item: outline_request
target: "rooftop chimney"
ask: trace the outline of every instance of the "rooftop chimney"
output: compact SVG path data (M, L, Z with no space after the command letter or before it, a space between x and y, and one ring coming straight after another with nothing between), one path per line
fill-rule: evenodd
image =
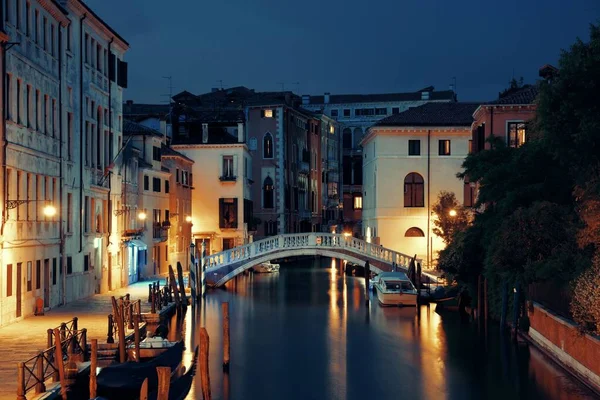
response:
M324 93L324 102L325 104L329 104L330 100L330 94L331 93L328 92Z
M310 95L302 95L302 105L309 105L310 103Z
M208 125L207 123L203 123L202 126L202 143L208 143Z

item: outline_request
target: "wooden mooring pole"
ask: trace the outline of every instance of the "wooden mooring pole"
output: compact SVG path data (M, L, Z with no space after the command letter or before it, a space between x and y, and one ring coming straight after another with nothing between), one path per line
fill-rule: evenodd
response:
M169 394L171 374L171 367L156 367L158 378L158 393L157 400L169 400Z
M25 363L23 362L19 362L18 365L17 389L17 400L26 400L25 393L26 393L25 388L26 390L25 377Z
M230 355L230 335L229 312L229 303L225 301L222 305L223 323L223 371L229 371Z
M134 316L134 336L135 356L135 360L136 362L140 362L140 328L139 330L140 317L137 313Z
M211 392L209 372L209 364L208 360L209 350L209 337L206 329L203 327L199 329L200 357L200 371L201 385L203 397L204 400L211 400Z
M145 378L141 387L139 400L148 400L148 378Z
M364 269L365 269L364 273L365 277L365 303L368 307L370 294L369 292L370 272L370 264L368 260L367 262L366 260Z
M58 328L54 330L54 342L56 343L55 350L55 354L56 366L58 370L61 390L63 400L67 400L66 384L65 379L65 371L64 366L62 346L61 337L61 333Z
M97 359L98 343L97 339L91 339L91 354L90 375L89 386L90 398L92 399L96 397L97 381L96 373L97 367Z

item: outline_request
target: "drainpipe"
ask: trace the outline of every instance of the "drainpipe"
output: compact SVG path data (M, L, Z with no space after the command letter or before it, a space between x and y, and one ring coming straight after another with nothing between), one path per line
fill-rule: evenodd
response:
M111 91L112 85L109 76L108 81L108 114L109 136L108 138L109 142L109 147L108 151L109 157L111 154L111 147L114 147L114 143L110 143L110 139L112 136L112 102ZM111 203L112 188L110 172L108 172L109 176L108 177L109 186L108 199L108 205L107 210L109 214L107 220L107 228L108 234L107 247L111 246L110 245L110 236L112 232L112 201ZM108 49L107 54L110 61L111 46L114 41L114 36L108 44ZM109 166L113 161L111 158L109 161ZM105 65L109 65L106 62ZM108 272L110 275L111 271ZM106 145L105 150L106 152Z
M493 134L494 128L494 124L493 126L494 118L494 111L493 113L494 108L493 105L490 109L490 137L495 135Z
M428 203L427 212L427 252L428 268L431 268L432 258L432 254L430 255L430 250L432 253L432 242L430 247L430 237L431 215L430 192L430 183L431 175L430 171L431 165L431 130L428 130L427 141L427 205Z
M79 165L80 179L80 184L79 203L82 210L85 210L83 203L84 198L83 193L84 188L83 181L83 140L85 133L83 130L83 116L84 114L83 107L80 107L80 161ZM88 14L84 14L80 19L80 77L80 104L84 106L83 91L83 63L85 52L85 47L83 29L83 22L86 18ZM81 253L83 249L83 225L84 217L79 217L79 229L80 233L79 238L79 253Z
M7 110L10 105L6 98L6 85L5 87L6 79L6 43L0 43L2 55L2 78L4 82L2 85L2 95L3 105L2 126L3 130L2 139L3 140L2 147L2 158L3 162L2 169L2 175L4 202L3 201L4 206L2 212L2 220L0 230L0 234L3 238L5 225L7 218L8 210L6 206L8 198L7 188L9 183L7 181L7 167L6 163L8 142L7 137L6 121L8 114ZM1 19L2 28L0 32L4 32L4 18L2 14ZM2 250L4 242L2 239Z
M62 83L63 79L62 72L63 70L62 65L63 59L62 55L63 41L63 37L60 33L58 36L58 64L59 86L59 100L58 104L59 110L58 117L59 129L59 152L60 168L59 183L60 181L59 192L60 203L59 212L59 253L60 267L62 272L61 277L61 284L62 288L61 295L61 301L62 305L66 304L66 264L64 254L65 245L64 224L63 218L64 214L63 210L64 194L64 172L63 143L63 97Z

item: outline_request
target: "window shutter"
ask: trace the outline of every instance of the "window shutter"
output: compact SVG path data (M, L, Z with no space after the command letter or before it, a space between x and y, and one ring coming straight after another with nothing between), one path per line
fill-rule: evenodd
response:
M224 176L224 170L225 158L223 155L221 158L220 169L219 171L220 175L219 175L220 177Z
M110 82L111 81L115 82L116 76L116 64L115 66L116 60L116 55L111 52L109 56L109 72L108 70Z
M117 70L118 74L117 79L117 83L120 87L125 88L127 88L128 84L128 75L127 77L128 69L128 65L127 63L117 59Z
M235 177L239 176L238 175L238 157L239 156L235 155L233 157L233 166L232 175Z
M224 200L225 199L221 198L219 200L219 227L222 228L223 228L223 222L224 218L223 213L224 204Z
M261 118L264 118L265 116L265 110L261 110Z
M238 228L239 222L238 203L238 199L234 197L233 202L235 217L233 225L233 228Z
M277 109L273 109L272 112L272 116L274 119L277 118Z

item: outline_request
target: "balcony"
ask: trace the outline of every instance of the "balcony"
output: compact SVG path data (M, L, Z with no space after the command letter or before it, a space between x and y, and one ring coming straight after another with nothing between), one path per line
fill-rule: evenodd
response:
M167 240L168 235L167 233L167 229L165 229L161 223L154 223L153 226L153 238L154 242L163 242Z
M122 239L135 239L141 237L143 234L144 228L140 228L138 229L132 229L124 230L122 233Z
M237 179L237 177L233 175L222 175L224 176L220 176L219 179L222 182L235 182Z

